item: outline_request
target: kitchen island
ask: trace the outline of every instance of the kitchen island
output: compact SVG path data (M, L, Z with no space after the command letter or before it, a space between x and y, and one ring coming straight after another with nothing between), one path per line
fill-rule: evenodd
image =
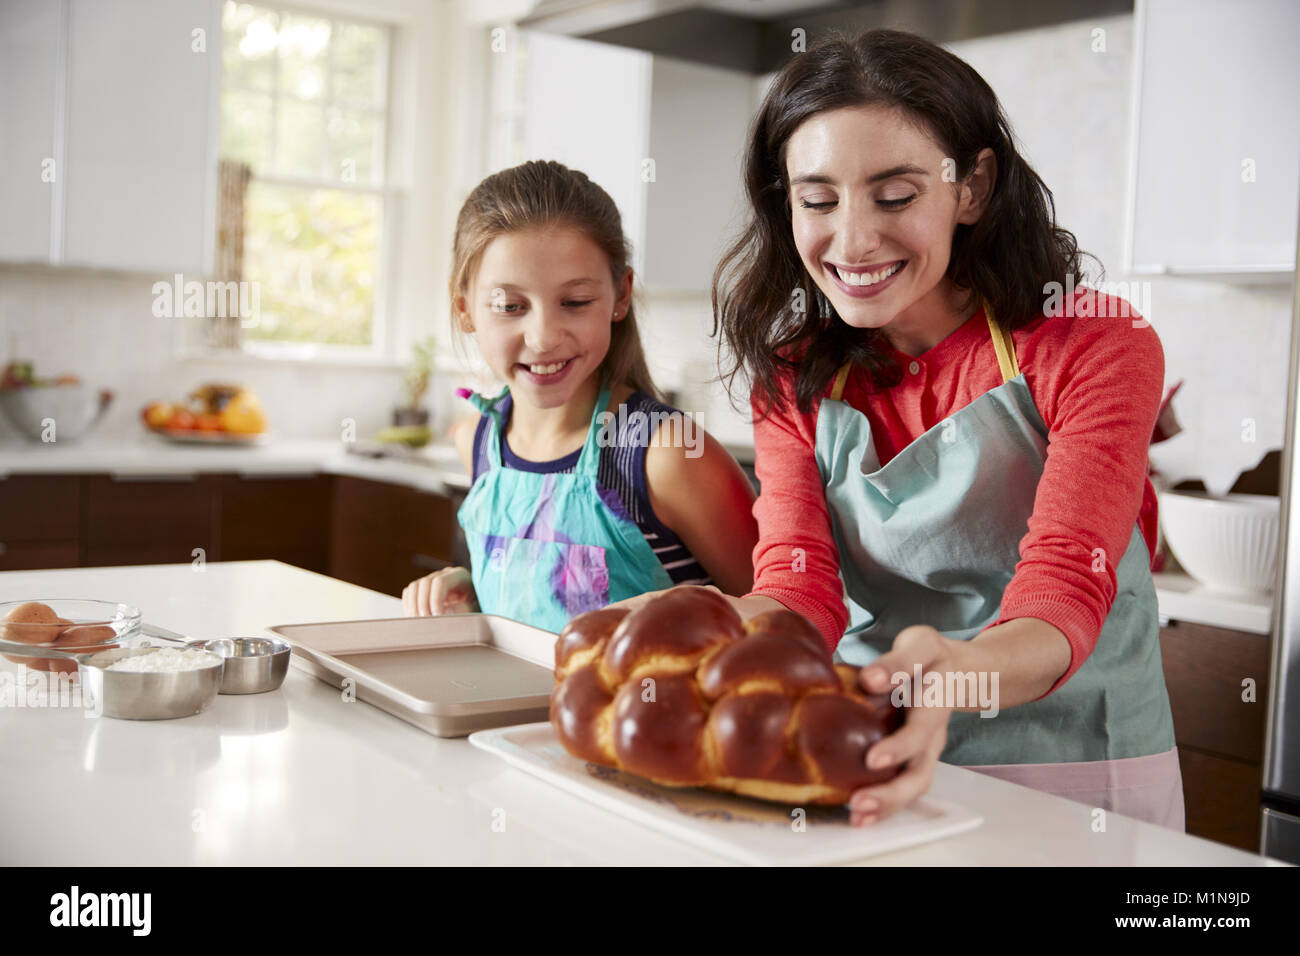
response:
M281 690L251 697L220 696L200 715L171 721L139 722L87 717L80 708L0 708L0 754L6 773L0 806L0 861L7 865L719 864L727 861L580 801L457 739L437 739L363 702L345 702L338 690L292 667ZM0 572L0 601L95 597L141 607L145 622L197 639L260 635L271 625L403 616L400 600L274 561ZM889 865L1269 865L1273 860L1110 813L1105 832L1093 832L1091 808L952 766L940 765L931 793L983 814L985 824L965 834L864 860ZM0 669L16 671L19 665L0 660Z

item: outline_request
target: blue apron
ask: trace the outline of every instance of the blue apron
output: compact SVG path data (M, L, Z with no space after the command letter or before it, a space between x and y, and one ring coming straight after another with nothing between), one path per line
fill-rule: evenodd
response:
M598 424L611 394L608 384L602 384L585 443L573 472L542 474L511 469L502 465L500 449L505 426L500 409L509 387L490 399L473 392L468 398L488 419L487 447L489 466L475 481L457 515L470 549L472 578L480 609L558 633L573 616L650 591L672 587L672 580L615 493L599 489L597 479L603 428Z
M862 667L890 648L897 633L909 625L930 625L951 639L970 640L999 618L1002 594L1012 578L1045 462L1049 434L1016 361L1011 335L985 310L1004 381L925 432L881 467L867 417L840 399L849 367L839 370L830 397L822 401L816 424L815 451L826 495L851 620L837 652L845 662ZM1000 711L992 719L968 712L952 713L942 760L1182 829L1182 796L1171 713L1162 670L1158 638L1158 607L1144 538L1136 524L1116 569L1117 593L1093 653L1065 684L1044 698Z

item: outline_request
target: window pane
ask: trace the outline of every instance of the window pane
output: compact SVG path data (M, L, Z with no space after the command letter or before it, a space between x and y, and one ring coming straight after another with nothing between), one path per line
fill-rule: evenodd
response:
M328 57L327 49L330 41L330 23L326 20L287 14L281 20L279 40L280 62L280 92L305 100L318 100L324 96L325 68Z
M224 157L243 160L256 170L263 169L269 159L272 107L271 98L266 95L227 89L221 96L221 153Z
M307 177L318 180L322 175L323 107L283 97L279 102L275 170L282 175Z
M387 94L380 80L381 46L383 42L383 35L380 28L355 24L337 24L332 41L333 98L337 101L355 105L381 106Z
M383 166L378 142L380 125L375 115L351 111L334 109L330 111L327 129L333 163L328 178L345 182L368 183L375 181L375 172Z
M373 336L374 292L379 265L378 252L382 226L382 203L378 196L334 190L271 185L254 181L249 191L246 209L246 279L257 284L259 323L245 334L260 341L308 342L360 346L370 345Z
M278 43L278 18L275 12L247 5L228 2L223 7L223 53L224 85L249 88L270 92L273 85L275 51Z

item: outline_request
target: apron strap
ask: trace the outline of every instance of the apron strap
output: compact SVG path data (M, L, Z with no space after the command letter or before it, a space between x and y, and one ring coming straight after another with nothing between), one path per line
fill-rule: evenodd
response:
M985 303L985 313L1004 383L1020 375L1020 371L1011 332L997 323L991 308ZM842 400L842 396L850 369L850 363L846 363L837 371L829 398L836 401Z
M458 390L458 395L466 399L482 414L489 418L489 439L486 444L489 464L492 469L501 467L500 445L501 421L500 405L510 390L507 385L495 396L489 397L463 389Z
M845 363L838 371L835 377L830 397L833 400L840 401L847 379L850 369L850 363Z
M603 430L598 424L601 416L606 410L612 391L611 384L602 376L602 385L593 412L586 440L578 461L574 469L575 474L594 476L598 475L600 451L600 436ZM607 436L607 441L616 441L617 434ZM616 422L611 422L611 428L617 428Z
M997 322L990 306L986 302L984 306L987 321L1004 384L1020 375L1020 371L1010 330L1003 327Z

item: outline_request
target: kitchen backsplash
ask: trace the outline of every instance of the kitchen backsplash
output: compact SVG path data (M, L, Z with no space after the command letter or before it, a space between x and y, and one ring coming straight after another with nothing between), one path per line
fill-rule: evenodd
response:
M138 411L148 400L178 398L202 381L237 381L255 388L278 436L296 439L338 438L342 419L355 418L360 438L387 424L391 408L399 402L404 369L299 363L175 360L179 321L152 316L151 278L0 266L0 359L31 358L42 373L73 372L116 393L116 403L99 429L97 439L127 439L139 436ZM1132 16L1118 16L957 43L950 47L983 74L1000 96L1028 158L1054 192L1058 218L1107 268L1106 281L1123 283L1122 260L1129 153L1133 36ZM1157 463L1170 479L1199 478L1220 491L1282 441L1290 320L1289 286L1236 286L1181 279L1158 279L1143 288L1150 320L1164 343L1167 382L1185 380L1173 406L1185 432L1153 451ZM716 359L708 296L645 294L640 317L648 360L658 385L676 392L681 408L700 414L704 427L725 441L742 443L752 434L743 411L733 410L713 378ZM432 385L429 397L439 424L468 408L454 398L454 387L473 378L444 373ZM432 310L428 332L446 329L445 310ZM1093 52L1091 38L1098 27L1105 31L1105 52ZM0 440L14 440L15 432L0 420ZM755 79L756 100L770 77Z

